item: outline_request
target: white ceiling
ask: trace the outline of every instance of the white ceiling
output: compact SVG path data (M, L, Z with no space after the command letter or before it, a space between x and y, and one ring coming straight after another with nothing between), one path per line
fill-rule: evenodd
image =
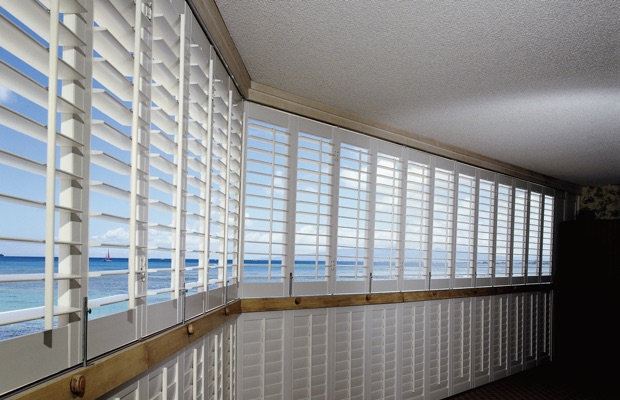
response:
M252 80L400 129L463 148L476 153L580 185L620 184L620 1L524 1L422 1L318 0L302 1L250 0L215 0Z

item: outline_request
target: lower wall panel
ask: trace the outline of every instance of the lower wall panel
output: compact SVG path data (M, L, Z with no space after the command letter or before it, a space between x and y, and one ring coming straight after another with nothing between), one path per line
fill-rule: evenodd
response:
M532 292L525 296L521 293L485 297L427 301L393 304L245 313L238 318L238 399L246 400L255 399L393 399L432 400L441 399L536 365L548 360L550 346L547 322L551 308L549 292ZM543 334L538 324L545 325Z
M236 341L237 327L234 320L219 327L150 370L148 372L104 395L100 399L168 400L172 399L193 400L226 399L236 399Z
M224 399L233 400L360 399L433 400L441 399L548 361L551 355L550 348L551 292L529 292L480 297L422 301L391 304L243 313L237 319L223 325L142 375L105 395L101 399L177 399L190 400Z

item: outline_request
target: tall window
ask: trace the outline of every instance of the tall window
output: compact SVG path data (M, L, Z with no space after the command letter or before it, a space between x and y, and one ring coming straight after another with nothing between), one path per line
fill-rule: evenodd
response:
M493 259L494 251L493 246L495 219L495 182L490 180L480 179L478 191L477 230L476 257L476 278L490 278L493 274Z
M295 259L294 278L296 282L323 281L327 279L330 263L330 228L332 221L332 195L334 182L333 173L333 161L334 147L330 138L300 132L298 139L297 162L297 187L295 211Z
M439 168L435 168L434 173L433 188L434 188L432 204L433 209L432 214L431 261L431 275L432 279L451 279L453 258L452 249L452 243L453 237L452 228L454 221L453 217L454 193L454 172L450 170Z
M248 123L246 148L245 203L244 260L244 282L261 281L283 281L285 269L292 267L284 264L286 253L287 222L289 205L288 199L289 183L289 135L286 128L250 119Z

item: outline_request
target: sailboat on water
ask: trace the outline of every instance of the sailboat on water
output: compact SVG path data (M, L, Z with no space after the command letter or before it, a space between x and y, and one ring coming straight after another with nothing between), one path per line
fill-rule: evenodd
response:
M108 251L106 257L104 259L105 262L111 262L111 260L109 250Z

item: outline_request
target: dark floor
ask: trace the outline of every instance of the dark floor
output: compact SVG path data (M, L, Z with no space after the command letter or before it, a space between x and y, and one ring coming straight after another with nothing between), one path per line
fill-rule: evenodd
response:
M449 397L450 400L522 400L545 399L580 400L596 400L619 399L620 395L617 390L612 391L612 383L607 379L590 378L586 376L594 376L594 374L582 374L568 371L566 367L562 368L550 363L545 365L536 367L462 393ZM591 369L595 366L584 366Z

